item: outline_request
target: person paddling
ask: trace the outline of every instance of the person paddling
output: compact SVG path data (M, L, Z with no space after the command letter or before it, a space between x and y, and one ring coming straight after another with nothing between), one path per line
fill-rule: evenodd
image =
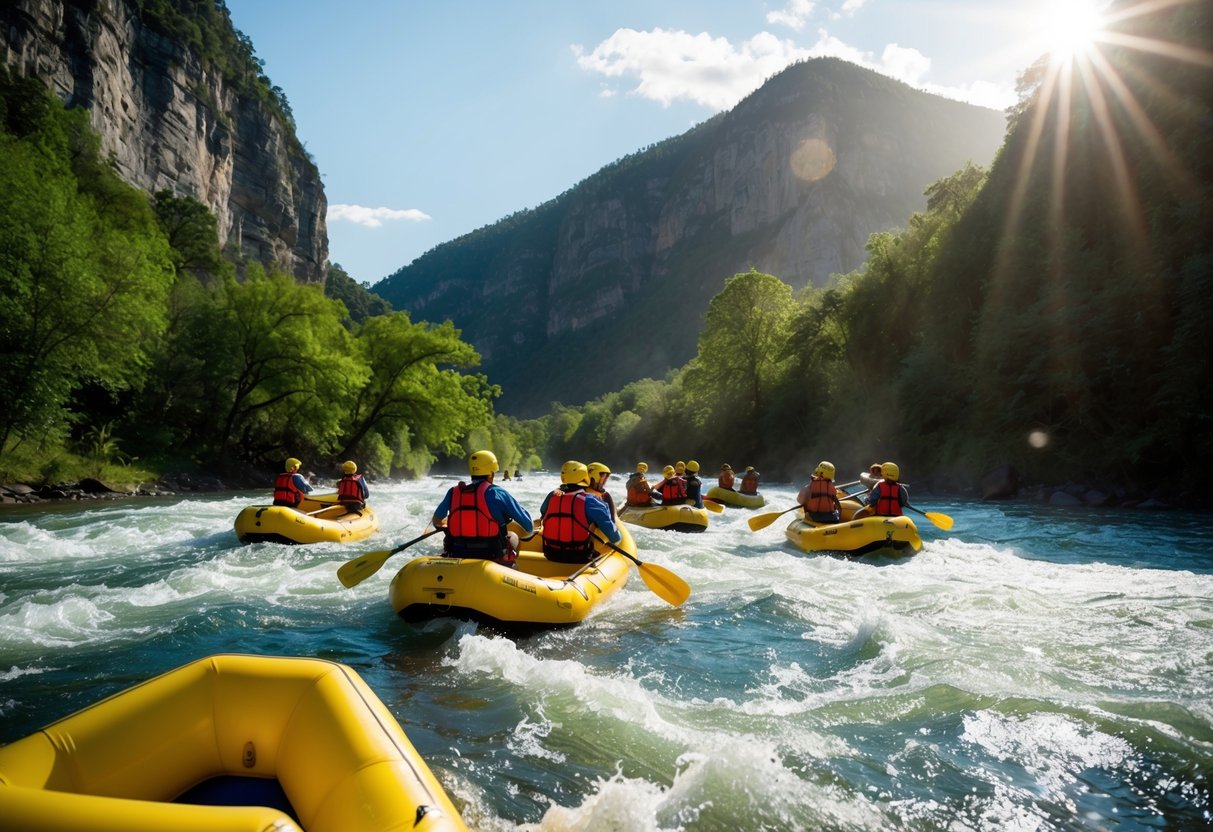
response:
M516 562L519 539L517 534L508 530L509 521L515 521L528 535L534 531L533 521L529 513L503 488L494 484L494 475L499 469L496 455L484 449L470 455L468 461L471 483L460 483L450 488L434 512L432 523L435 528L446 528L444 551L452 557L494 560L512 567Z
M369 497L369 489L363 476L357 473L357 465L353 460L348 460L343 463L343 474L337 483L337 501L351 512L360 512L366 507L366 502Z
M611 543L618 543L622 537L605 502L585 489L591 484L587 465L570 459L561 467L561 485L546 496L540 508L543 527L543 555L549 560L562 563L582 564L591 562L596 555L591 529L596 527Z
M626 494L625 503L630 506L645 507L653 505L654 497L654 492L645 476L648 470L648 464L642 461L637 464L635 471L629 477L625 484Z
M289 458L285 461L284 472L277 475L275 479L272 505L290 507L297 509L305 495L312 492L312 487L299 471L302 464L301 460L294 458Z
M868 516L900 516L904 513L902 509L909 505L908 489L899 482L899 466L892 462L881 463L882 480L875 484L868 498L869 504L855 514L855 519Z
M731 491L735 491L735 474L729 463L723 463L718 476L718 487Z
M739 491L739 493L749 495L756 495L758 492L758 487L760 475L753 466L748 466L743 475Z
M816 467L809 482L799 492L797 500L803 507L806 518L817 523L833 524L839 522L841 515L841 506L834 481L836 470L834 464L823 460Z
M604 463L594 462L587 466L589 481L588 492L598 497L607 505L613 519L617 519L617 511L612 497L606 489L606 484L611 474L610 470Z

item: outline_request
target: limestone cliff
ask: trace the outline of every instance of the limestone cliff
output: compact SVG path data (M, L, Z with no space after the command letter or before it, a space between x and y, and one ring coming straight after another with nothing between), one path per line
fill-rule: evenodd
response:
M326 201L318 170L298 142L288 117L245 76L239 76L165 29L164 23L133 0L6 0L0 6L0 57L17 73L41 79L69 105L89 108L91 124L101 137L103 152L112 158L122 178L150 192L166 189L207 204L217 217L221 244L246 258L267 265L274 263L303 282L323 281L327 259ZM233 43L247 44L234 35L221 2L209 8Z
M788 68L734 108L686 133L609 166L551 202L434 249L372 288L396 306L429 320L452 319L481 353L489 379L505 387L500 409L524 416L542 411L550 399L576 404L640 377L659 376L693 357L704 310L729 276L755 267L797 287L825 284L832 275L861 267L869 234L905 225L913 212L925 209L925 188L971 161L987 166L1003 140L1003 114L940 98L839 60L819 59Z

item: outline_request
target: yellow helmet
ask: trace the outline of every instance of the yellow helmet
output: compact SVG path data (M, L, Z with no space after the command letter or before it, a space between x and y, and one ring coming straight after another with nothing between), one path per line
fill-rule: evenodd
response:
M648 467L647 463L642 461L637 464L636 468L636 472L641 473L645 473L648 471Z
M663 476L667 479L675 475L675 470L674 466L666 465L663 469Z
M813 475L828 480L833 480L835 476L836 470L834 465L827 461L821 461L814 471Z
M357 466L355 462L351 460L352 461L345 461L342 466L343 472L346 474L352 474L357 472Z
M723 471L731 471L733 470L729 463L723 463L721 467L722 472Z
M285 471L290 472L301 467L302 463L301 460L292 457L287 459L285 462Z
M692 459L686 463L686 470L692 473L698 473L700 470L700 466L697 461Z
M611 472L609 468L604 464L599 462L593 462L588 465L587 469L591 482L597 482L599 477L604 474L610 474Z
M481 450L471 454L468 461L469 467L469 471L472 476L487 476L499 470L498 460L493 452L486 450Z
M746 471L746 473L750 473L755 471L755 470L754 466L747 466Z
M582 485L585 486L589 484L589 472L587 466L580 462L573 460L569 460L562 465L561 472L561 483L566 484Z
M899 469L898 465L892 462L885 462L881 464L881 474L884 478L894 482L899 481Z
M676 473L680 475L685 472L686 467L686 463L680 460L675 463L674 468Z

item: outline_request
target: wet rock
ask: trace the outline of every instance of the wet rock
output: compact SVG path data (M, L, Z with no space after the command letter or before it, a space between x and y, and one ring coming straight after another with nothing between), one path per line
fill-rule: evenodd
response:
M1108 504L1110 500L1109 495L1097 489L1090 489L1084 493L1082 500L1086 505L1095 506L1103 506Z
M986 500L996 500L1009 499L1016 496L1019 487L1020 475L1017 469L1011 465L1001 465L988 473L981 479L981 499Z
M1049 505L1063 507L1073 507L1085 505L1082 499L1074 495L1064 491L1056 491L1050 496L1048 501Z
M98 480L91 478L84 478L77 484L77 488L81 491L88 494L103 494L112 493L113 490Z

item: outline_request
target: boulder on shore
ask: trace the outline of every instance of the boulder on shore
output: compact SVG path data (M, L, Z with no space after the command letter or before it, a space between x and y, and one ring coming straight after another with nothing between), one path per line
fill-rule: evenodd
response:
M1018 492L1020 480L1020 474L1014 466L1008 464L999 466L988 473L981 479L981 500L997 500L1014 498Z

